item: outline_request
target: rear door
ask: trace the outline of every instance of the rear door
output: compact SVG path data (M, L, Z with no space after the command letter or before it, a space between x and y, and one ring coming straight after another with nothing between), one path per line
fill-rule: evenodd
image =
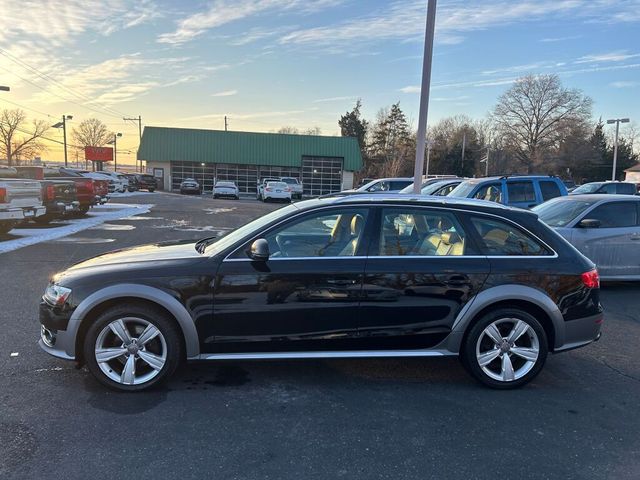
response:
M586 256L596 264L602 277L631 276L640 276L640 228L638 214L638 201L612 201L606 203L602 203L582 215L580 219L592 219L600 221L600 228L575 228L572 237L574 245Z
M533 181L531 180L507 180L507 198L505 203L509 205L526 209L532 208L538 204L536 197Z
M427 208L412 206L380 207L376 213L376 221L368 256L363 288L359 327L361 341L371 349L418 349L432 347L444 339L450 332L456 318L463 306L479 291L489 272L489 263L485 257L474 255L474 248L455 214L445 209Z

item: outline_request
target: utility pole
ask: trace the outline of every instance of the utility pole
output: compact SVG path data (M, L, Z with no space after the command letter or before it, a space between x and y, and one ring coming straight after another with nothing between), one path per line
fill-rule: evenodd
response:
M623 118L621 119L611 119L607 120L607 124L611 124L615 123L616 125L614 145L613 164L612 176L612 180L616 180L617 157L618 147L619 125L621 123L627 123L630 121L629 118Z
M228 119L226 115L224 117L224 125L225 131L228 131Z
M487 146L487 150L486 155L484 159L480 160L480 163L484 162L485 164L485 177L488 177L489 165L489 160L490 146Z
M127 118L123 117L124 122L125 121L131 121L136 122L138 123L139 131L139 145L138 150L139 152L141 142L142 134L142 130L141 115L140 115L136 118ZM140 173L143 173L142 161L140 158L139 163L139 169ZM136 164L139 161L137 160Z
M461 174L463 174L464 164L465 155L466 141L466 127L463 133L462 151L461 154Z
M427 147L426 166L425 177L429 178L428 177L429 173L430 157L430 154L433 141L429 140L427 142Z
M117 170L117 139L118 137L122 137L122 133L114 133L114 135L113 140L108 142L108 144L113 144L114 146L113 152L114 164L114 172L118 171Z
M64 115L63 114L62 119L63 136L64 152L64 162L66 168L68 164L67 150L66 129L66 116Z
M426 22L424 52L423 57L423 70L418 124L416 154L414 170L414 194L420 194L421 190L426 138L431 74L436 12L436 0L428 0L427 18Z

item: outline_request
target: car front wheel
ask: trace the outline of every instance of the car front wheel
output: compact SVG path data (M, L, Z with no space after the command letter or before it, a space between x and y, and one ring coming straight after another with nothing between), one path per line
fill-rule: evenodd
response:
M90 327L84 339L84 356L89 370L99 382L113 389L124 391L138 391L147 389L164 381L173 374L182 356L182 345L179 331L172 319L162 310L149 306L133 304L124 304L105 311Z
M476 379L490 387L498 389L510 389L520 387L531 381L543 368L548 352L547 338L544 329L538 320L528 312L518 309L507 308L493 311L484 316L472 327L467 336L461 352L462 363Z

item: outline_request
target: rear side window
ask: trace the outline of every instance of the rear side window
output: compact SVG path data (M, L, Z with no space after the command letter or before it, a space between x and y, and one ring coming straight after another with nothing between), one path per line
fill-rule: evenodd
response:
M540 181L539 184L543 200L544 201L561 196L561 192L560 189L556 183L552 181Z
M552 253L536 240L515 226L507 222L478 216L473 216L471 221L481 239L485 251L487 255L500 256L535 256L548 255Z
M477 192L473 196L473 198L478 199L502 203L502 189L500 183L490 183L479 188Z
M619 228L636 226L638 223L637 215L638 215L636 204L637 202L630 201L628 202L612 202L601 205L585 215L584 219L594 219L600 221L600 228Z
M618 194L622 194L635 195L636 191L636 189L635 185L628 183L619 183L621 184L617 184L617 192Z
M392 256L460 256L466 254L466 237L455 216L450 213L425 209L403 208L389 208L383 210L381 228L378 238L377 249L372 249L371 255Z
M536 202L536 199L533 184L531 181L520 181L516 182L508 182L507 187L509 202L510 203L530 202L528 203Z
M412 183L411 182L405 181L391 181L390 184L390 189L391 191L400 190Z

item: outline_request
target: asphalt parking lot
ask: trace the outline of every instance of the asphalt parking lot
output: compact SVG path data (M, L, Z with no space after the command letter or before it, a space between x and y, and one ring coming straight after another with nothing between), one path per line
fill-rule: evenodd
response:
M582 349L550 357L543 372L527 387L514 391L493 391L478 385L454 359L399 359L209 363L185 366L163 389L137 394L118 394L101 387L85 370L47 355L36 344L38 337L37 304L50 275L72 263L108 250L155 241L210 236L244 224L279 205L260 203L251 199L236 201L155 193L126 198L126 204L153 205L148 212L120 220L110 220L66 236L0 254L0 276L4 288L0 324L0 478L190 478L254 479L349 478L487 478L640 479L640 320L638 312L640 285L606 285L601 293L607 314L601 341Z

